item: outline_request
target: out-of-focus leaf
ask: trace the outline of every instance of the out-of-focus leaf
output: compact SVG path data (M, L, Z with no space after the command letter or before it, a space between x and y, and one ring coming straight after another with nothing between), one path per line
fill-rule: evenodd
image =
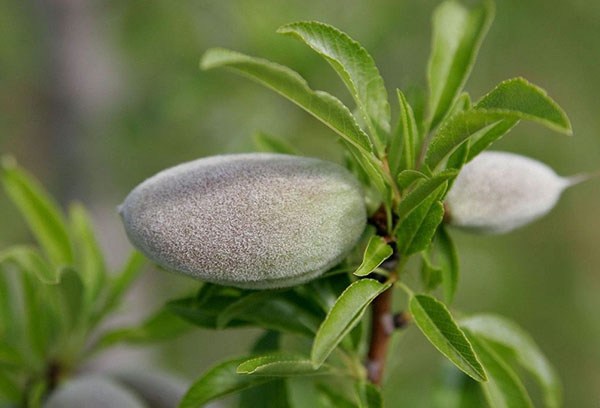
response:
M485 397L479 383L474 380L450 364L446 364L444 367L442 378L439 384L437 385L433 396L433 408L481 408L487 406Z
M347 399L345 395L340 394L337 389L335 391L332 386L327 384L318 384L317 387L322 396L322 400L326 403L324 408L357 408L357 405Z
M255 132L253 137L255 146L262 152L267 152L285 154L294 155L298 155L301 153L299 151L286 141L286 140L261 131Z
M435 243L438 256L437 261L442 273L442 283L445 303L449 304L452 303L458 283L459 272L458 255L452 239L446 230L442 226L438 231Z
M421 276L422 283L424 288L428 292L436 289L442 281L442 272L440 268L432 264L429 258L428 251L423 251L422 255Z
M237 300L226 307L218 314L216 323L218 329L223 329L233 320L243 315L247 315L249 310L261 306L270 299L280 296L280 293L276 291L257 291L246 295Z
M98 342L98 347L108 347L118 343L143 344L172 339L191 330L194 327L169 310L165 308L160 310L144 322L139 326L115 329L108 332L103 335Z
M75 256L75 266L77 271L81 274L85 289L85 297L86 307L96 300L103 286L106 279L106 269L104 261L104 257L94 234L92 223L90 217L85 209L81 204L75 203L70 208L69 213L76 251Z
M73 253L66 226L63 216L58 206L54 201L33 178L17 167L12 158L2 157L0 165L0 176L5 190L19 210L42 248L47 254L54 268L71 264L73 260Z
M353 274L357 276L365 276L369 274L374 270L393 254L393 250L391 246L389 246L381 236L373 235L369 241L364 253L363 260L360 266Z
M441 122L464 86L471 71L479 49L488 30L494 15L494 7L492 1L485 1L473 9L469 9L458 1L450 0L442 3L434 12L433 21L432 49L428 64L427 78L429 87L429 128L431 129Z
M128 289L142 271L144 266L147 262L145 258L141 253L135 251L132 252L123 268L110 283L107 297L104 306L103 313L106 313L112 310L117 306Z
M263 376L267 376L286 377L308 375L320 375L330 373L329 367L325 365L315 369L310 359L302 356L290 354L286 354L279 352L268 354L252 358L242 363L238 366L237 371L240 374Z
M338 74L348 88L357 105L361 111L368 128L373 137L377 151L382 154L385 150L390 131L390 108L384 82L371 56L361 45L346 34L329 25L317 22L297 22L282 26L278 29L278 33L292 35L302 40L315 51L326 59Z
M24 246L13 246L0 252L0 263L8 262L13 263L21 269L30 273L42 282L46 284L55 284L59 282L60 278L59 270L50 266L47 262L35 248Z
M359 408L383 408L383 401L381 393L379 389L374 385L370 383L366 382L360 382L355 385L355 391L357 396L358 404Z
M211 368L191 386L179 404L179 408L198 408L209 402L218 398L244 390L273 380L273 378L259 376L241 375L236 372L237 367L251 357L243 357L225 361Z
M2 401L2 397L11 402L17 404L22 401L22 396L21 387L9 373L5 371L0 371L0 402Z
M423 333L436 348L461 370L474 379L480 382L485 382L487 379L485 372L474 351L469 341L465 335L455 322L445 305L428 295L415 295L410 298L409 306L415 322Z
M320 91L313 91L299 74L286 67L263 59L255 58L234 51L218 48L214 48L206 51L201 60L201 68L205 70L220 67L228 67L270 88L300 106L325 124L354 146L364 151L372 151L368 136L361 130L352 114L338 99L327 93Z
M24 361L20 353L20 351L0 338L0 368L2 365L6 365L14 367L18 367L22 366Z
M258 406L263 406L266 408L291 408L289 402L286 380L279 378L272 381L244 390L240 393L239 408L254 408ZM279 349L279 345L281 336L280 332L268 330L259 337L252 348L252 353L257 355L268 352L273 352Z
M313 378L299 376L301 377L292 377L285 380L290 408L316 408L314 407L323 408L320 404L318 391Z
M409 216L409 214L413 211L431 195L435 193L437 189L449 180L455 178L459 172L453 169L449 169L436 174L430 178L421 182L399 202L396 213L398 226Z
M29 386L26 395L26 404L27 408L41 408L43 400L48 388L48 383L44 380L38 380Z
M530 408L534 406L524 386L518 377L506 362L503 361L493 350L487 342L483 339L466 331L472 344L475 349L485 368L489 381L482 385L485 394L489 404L495 408Z
M391 284L384 284L372 279L361 279L350 285L340 296L320 326L314 340L311 355L311 360L316 367L320 366L345 336L359 321L370 303L381 293L389 288Z
M542 388L546 407L555 408L562 406L562 389L559 378L554 368L549 362L530 335L515 323L503 317L491 314L478 314L462 320L460 325L467 329L476 336L486 339L488 343L492 344L496 343L509 348L514 359L535 378Z

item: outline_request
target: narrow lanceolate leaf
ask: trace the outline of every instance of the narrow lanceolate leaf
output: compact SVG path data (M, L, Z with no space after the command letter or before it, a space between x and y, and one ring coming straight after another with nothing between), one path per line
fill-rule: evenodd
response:
M224 329L230 322L244 314L248 314L248 310L251 310L256 307L262 305L268 301L280 295L277 291L258 291L247 295L232 303L223 309L219 314L217 318L217 329Z
M57 267L72 264L73 254L65 222L58 206L50 196L39 186L35 180L17 167L12 158L5 157L1 159L0 176L5 190L14 203L18 208L40 245L47 254L53 266Z
M296 355L286 354L278 352L252 358L240 364L237 368L237 373L250 375L261 376L289 377L294 376L317 375L326 374L330 372L329 367L324 365L316 369L314 367L311 360L305 357Z
M22 270L30 273L38 278L42 282L46 284L57 284L60 279L60 274L58 269L50 266L37 249L25 246L16 246L0 251L0 263L6 262L15 264Z
M429 247L437 229L443 220L444 212L444 208L442 203L436 199L429 202L425 202L409 215L409 216L403 223L398 230L398 241L399 252L405 255L411 255L421 251Z
M407 218L409 214L423 202L441 186L449 180L455 178L459 172L453 169L449 169L434 175L429 179L425 180L417 185L414 189L401 200L397 208L396 214L398 218L396 223L400 224Z
M112 310L118 305L127 289L131 286L137 277L138 277L147 261L145 257L140 253L134 250L129 257L121 271L119 271L115 278L111 281L109 291L104 308L104 313Z
M490 405L495 408L532 408L533 404L523 384L513 370L500 357L484 339L474 335L467 331L470 340L485 368L489 381L482 386L487 399Z
M493 344L499 344L509 349L515 360L536 379L542 388L546 406L552 408L562 407L562 389L559 378L555 370L528 333L512 321L500 316L489 314L478 314L461 321L461 325L475 335L484 339Z
M236 370L238 366L249 359L251 357L244 357L225 361L211 368L199 379L192 385L183 398L179 405L179 408L199 408L203 406L207 403L218 398L250 388L273 380L273 377L257 376L238 374Z
M298 105L314 116L337 133L345 140L363 151L370 152L371 148L369 138L359 126L349 110L335 97L325 92L312 90L300 75L287 67L262 59L252 57L233 51L217 48L207 50L202 58L201 63L201 69L211 69L219 67L228 67L270 88Z
M168 309L161 309L140 325L138 326L115 329L103 334L98 343L98 347L104 348L118 343L141 344L150 343L158 341L168 340L176 337L191 330L193 326L176 315Z
M461 370L474 379L481 382L487 381L486 374L473 349L469 341L453 319L445 305L428 295L416 295L410 298L409 306L415 322L423 333L436 348Z
M398 131L395 137L401 139L403 148L400 163L402 168L407 169L411 169L415 166L419 137L417 125L412 108L408 102L404 94L398 89L397 92L400 109Z
M384 153L390 131L390 108L384 82L372 58L364 48L346 34L331 26L317 22L296 22L282 26L278 29L278 33L292 35L302 40L315 51L326 59L338 74L348 88L361 112L374 140L378 153Z
M370 383L366 382L361 382L354 385L357 398L359 408L383 408L383 399L380 390L374 385Z
M487 1L472 9L466 7L458 1L450 0L441 4L436 10L433 17L433 28L432 49L428 65L427 77L429 88L429 128L431 129L438 125L446 115L464 86L471 71L478 51L493 19L494 11L493 2Z
M104 257L94 234L91 220L85 208L80 204L75 204L71 206L69 213L73 232L74 241L77 248L77 252L75 258L76 268L81 275L85 288L86 302L89 304L95 300L103 286L106 276L106 268L104 262Z
M266 152L286 154L294 155L298 155L301 153L299 151L286 141L286 140L261 131L256 131L253 137L254 143L259 151Z
M381 236L376 235L371 237L365 250L362 263L354 273L357 276L365 276L369 274L394 253L391 246L389 246Z
M430 259L430 251L424 250L421 255L422 260L421 271L421 279L424 289L428 292L436 289L442 281L441 269L433 264Z
M553 100L548 96L545 90L529 82L523 78L518 77L504 81L491 91L480 99L475 105L475 109L496 110L506 110L516 112L520 115L520 119L528 120L536 122L562 133L572 134L572 128L569 120L563 109Z
M340 342L352 329L360 320L370 303L381 293L389 288L391 284L384 284L372 279L362 279L353 283L341 294L321 325L314 340L311 355L311 360L316 367L319 367Z
M459 274L458 256L457 251L451 238L447 231L442 227L438 229L436 244L438 256L438 263L442 273L442 283L444 299L447 304L451 304L457 287Z

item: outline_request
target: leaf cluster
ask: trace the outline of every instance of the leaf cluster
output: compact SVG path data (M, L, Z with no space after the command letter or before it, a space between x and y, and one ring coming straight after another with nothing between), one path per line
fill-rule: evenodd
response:
M428 89L424 111L408 99L402 90L396 89L398 116L393 124L387 89L371 55L356 41L335 27L315 21L294 22L280 27L277 32L301 41L326 60L344 83L356 106L348 108L336 97L322 90L313 90L299 74L286 66L222 48L208 49L199 63L203 70L223 67L266 86L301 108L332 130L345 150L347 167L362 181L370 207L371 223L355 252L344 263L313 282L285 291L249 293L205 285L197 296L172 302L168 308L197 325L209 328L227 328L248 325L286 334L298 335L308 339L298 351L281 351L279 345L225 362L209 370L190 389L181 406L194 408L220 396L243 390L241 406L249 406L248 388L255 387L287 402L278 406L303 406L291 396L298 377L313 376L308 395L317 396L320 406L342 406L377 407L382 405L379 387L370 383L365 361L368 321L364 316L374 300L385 291L404 291L411 318L427 340L461 372L481 387L469 387L468 393L483 393L490 406L532 406L532 402L514 367L520 365L540 382L547 406L561 406L560 387L555 373L529 337L515 324L493 315L479 315L456 321L449 310L458 285L459 269L457 250L444 224L444 197L463 166L525 119L562 133L572 134L571 125L565 113L542 89L520 77L505 80L473 103L464 88L494 15L494 4L486 0L471 8L456 0L445 0L434 12L431 52L426 73ZM259 131L254 137L259 150L290 154L300 153L283 139ZM418 291L406 285L404 267L413 254L421 259L421 286ZM282 384L286 385L287 392L282 394Z

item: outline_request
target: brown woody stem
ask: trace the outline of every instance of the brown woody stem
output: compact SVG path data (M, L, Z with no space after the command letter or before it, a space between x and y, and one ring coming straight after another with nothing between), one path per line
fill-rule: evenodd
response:
M370 345L368 353L368 359L366 365L368 378L371 383L379 385L382 380L390 337L394 329L394 319L391 311L392 299L392 287L378 296L372 303L372 321Z

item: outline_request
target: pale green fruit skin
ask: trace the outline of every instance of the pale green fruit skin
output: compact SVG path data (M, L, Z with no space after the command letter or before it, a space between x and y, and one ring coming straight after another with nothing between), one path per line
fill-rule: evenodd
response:
M548 166L540 162L524 156L500 151L485 151L464 166L449 192L445 203L450 225L479 233L498 234L507 232L527 224L547 214L556 204L565 188L572 184L570 180L559 176Z
M110 408L114 407L125 408L147 408L145 404L138 399L135 395L109 379L98 376L86 376L67 381L51 394L43 405L44 408Z
M215 156L185 163L163 171L143 182L130 193L120 208L125 229L133 245L148 257L167 269L179 272L204 281L250 289L266 289L290 286L306 282L339 263L357 243L366 224L366 213L362 189L358 181L346 169L333 163L317 159L277 154L251 153L247 154Z

